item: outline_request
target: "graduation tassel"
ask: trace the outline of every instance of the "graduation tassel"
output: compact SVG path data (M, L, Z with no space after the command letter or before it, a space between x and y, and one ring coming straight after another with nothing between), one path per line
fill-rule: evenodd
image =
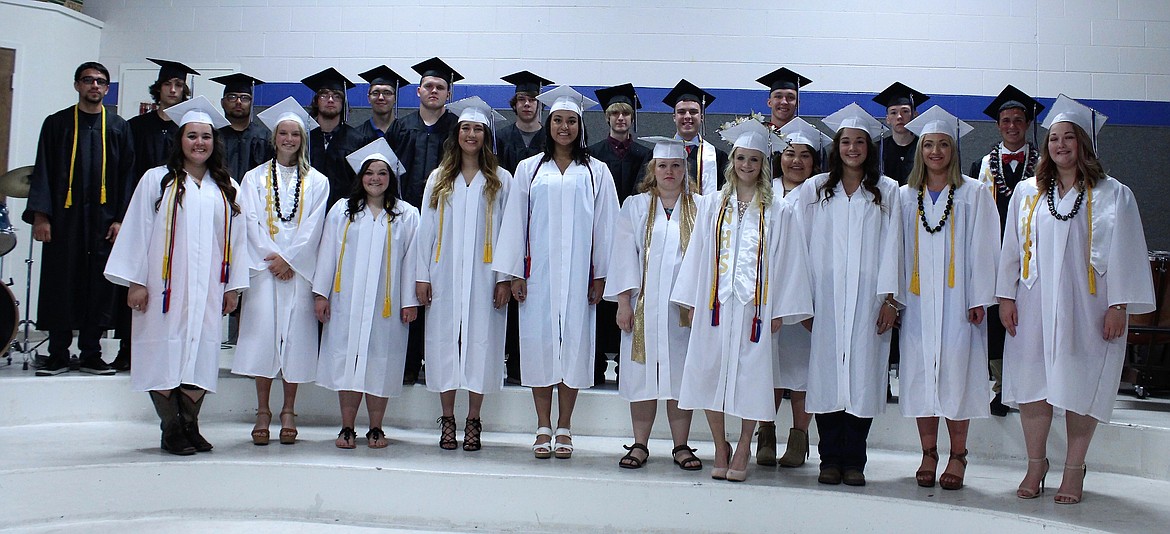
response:
M164 254L162 269L162 276L164 283L162 310L164 314L169 311L171 287L172 262L176 237L177 209L178 200L177 195L178 186L177 179L171 183L171 199L168 203L168 214L167 219L168 223L167 234L168 242Z
M69 208L73 205L72 196L72 189L75 167L79 134L79 109L75 104L73 116L73 129L74 133L71 154L68 178L68 184L66 192L65 208ZM100 135L102 144L100 195L100 203L104 205L106 202L106 180L107 158L107 146L106 131L107 121L106 110L103 104L101 111L101 131Z
M754 343L758 343L761 337L762 333L762 320L758 315L753 318L751 332L750 341Z
M485 225L484 248L482 263L492 263L493 259L492 247L493 221L493 203L488 203L485 215Z
M342 243L337 263L333 289L335 293L340 293L342 286L342 273L343 263L346 246L347 235L352 219L348 219L345 227L343 231Z
M1088 188L1087 182L1084 186L1089 189L1087 193L1088 199L1087 209L1088 229L1088 246L1086 247L1088 268L1088 288L1090 295L1096 295L1096 291L1095 274L1093 266L1091 262L1092 254L1093 217L1092 212L1093 205L1092 194L1092 188Z
M224 228L224 243L223 256L221 266L221 284L227 284L230 276L230 267L232 254L231 243L232 214L230 204L225 193L220 190L224 205L224 215L225 219Z
M757 248L756 282L754 302L755 306L755 315L753 319L750 337L751 343L758 343L762 335L762 325L761 312L766 299L767 278L768 274L764 266L764 260L766 253L766 239L764 234L765 212L762 200L760 201L759 240Z
M713 273L709 303L709 308L711 311L711 326L718 326L720 322L720 304L718 300L720 277L719 261L722 250L722 226L728 207L730 200L730 195L726 195L720 210L715 233L716 246L714 258Z

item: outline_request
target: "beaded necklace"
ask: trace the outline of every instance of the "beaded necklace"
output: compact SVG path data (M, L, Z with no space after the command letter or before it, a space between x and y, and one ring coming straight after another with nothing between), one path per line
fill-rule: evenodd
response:
M1006 180L1002 171L1002 154L997 143L991 150L989 154L989 169L994 180L996 194L1008 198L1012 193L1013 189L1006 184ZM1026 145L1027 156L1024 170L1022 176L1026 177L1034 175L1035 169L1038 159L1038 151L1033 143L1029 142Z

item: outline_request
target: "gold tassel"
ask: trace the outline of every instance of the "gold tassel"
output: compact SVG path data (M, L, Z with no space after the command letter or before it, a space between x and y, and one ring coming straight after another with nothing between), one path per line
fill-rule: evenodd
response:
M1088 273L1088 287L1090 295L1096 295L1095 273L1091 262L1092 252L1093 219L1092 212L1093 201L1092 196L1092 188L1089 188L1087 193L1088 201L1087 209L1088 229L1088 242L1087 251ZM1088 187L1087 182L1084 186Z
M275 224L273 215L274 209L273 185L276 179L275 163L275 159L270 161L269 172L269 184L266 184L266 203L267 225L271 237L275 237L279 230Z
M69 208L73 205L72 196L72 187L75 170L76 157L79 134L79 108L75 104L73 116L73 130L74 134L72 146L68 178L68 182L64 207ZM104 205L106 201L107 140L106 137L107 117L104 104L101 109L101 127L102 155L101 162L100 203Z
M101 129L102 151L101 176L100 204L106 204L107 198L106 191L107 149L106 126L106 112L104 104L101 109Z
M445 202L441 201L439 205L439 223L437 241L434 263L438 263L440 258L443 235L445 214Z

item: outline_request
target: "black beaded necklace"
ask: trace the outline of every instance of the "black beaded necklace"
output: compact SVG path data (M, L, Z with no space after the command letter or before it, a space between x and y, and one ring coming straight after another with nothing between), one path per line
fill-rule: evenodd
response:
M276 214L281 222L290 222L296 215L299 205L299 201L301 194L302 183L303 181L298 171L297 174L296 185L294 192L294 204L290 213L286 216L281 213L280 200L279 181L276 175L276 164L274 158L270 163L269 175L273 190L274 203Z
M1061 221L1068 221L1074 218L1078 213L1081 207L1085 193L1085 188L1080 188L1072 210L1066 215L1062 215L1056 210L1055 203L1055 194L1056 184L1054 183L1049 185L1047 199L1049 210L1053 217Z
M921 221L926 231L931 234L941 231L945 225L953 208L953 203L955 188L951 187L948 193L947 202L942 216L937 226L932 227L927 220L924 205L924 198L926 189L924 185L918 194L918 209Z

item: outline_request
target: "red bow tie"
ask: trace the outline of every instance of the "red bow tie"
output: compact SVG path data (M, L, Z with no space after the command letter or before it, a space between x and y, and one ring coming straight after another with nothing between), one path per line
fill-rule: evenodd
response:
M1006 154L1001 155L1001 161L1005 164L1009 164L1013 162L1018 163L1023 163L1026 155L1022 152L1016 152L1018 153Z

